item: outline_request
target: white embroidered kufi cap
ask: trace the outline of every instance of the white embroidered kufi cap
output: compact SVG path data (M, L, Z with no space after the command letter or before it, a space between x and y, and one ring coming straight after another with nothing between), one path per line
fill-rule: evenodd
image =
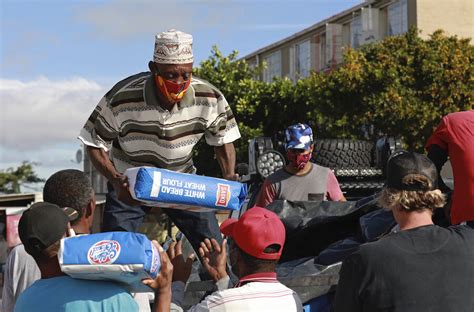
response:
M153 61L157 63L166 64L183 64L192 63L194 59L193 57L192 46L193 40L192 35L173 29L156 35L155 40L155 45Z

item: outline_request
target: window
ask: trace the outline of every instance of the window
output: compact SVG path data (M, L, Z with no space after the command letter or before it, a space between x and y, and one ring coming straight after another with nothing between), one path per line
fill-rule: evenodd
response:
M311 61L310 44L310 40L307 40L303 42L295 45L296 53L296 71L301 78L309 76L311 68Z
M326 34L325 34L321 36L320 49L320 69L323 69L327 67L326 56Z
M362 20L360 15L356 16L355 16L351 23L350 28L351 26L351 47L353 48L357 48L359 47L361 43L362 33Z
M405 33L408 29L407 4L407 0L399 0L394 3L388 6L388 35L395 35Z
M342 24L326 24L326 65L330 67L334 67L342 61Z
M266 82L270 82L272 81L274 77L281 77L281 51L277 51L269 55L264 58L264 62L266 63L266 66L263 72L263 80Z

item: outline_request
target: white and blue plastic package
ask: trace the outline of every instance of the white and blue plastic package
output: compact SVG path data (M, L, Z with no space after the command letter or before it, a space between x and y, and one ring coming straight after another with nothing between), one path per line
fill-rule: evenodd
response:
M125 232L109 232L103 233L77 236L65 238L61 240L61 245L58 257L61 271L74 278L94 280L108 280L122 283L130 292L148 292L153 290L140 281L145 278L155 278L159 273L161 264L159 252L149 239L144 234Z
M194 211L225 210L240 210L247 194L247 185L238 182L203 176L174 172L169 170L149 167L138 167L127 169L125 173L128 179L130 188L130 192L133 198L142 202L146 205L167 208L182 209Z

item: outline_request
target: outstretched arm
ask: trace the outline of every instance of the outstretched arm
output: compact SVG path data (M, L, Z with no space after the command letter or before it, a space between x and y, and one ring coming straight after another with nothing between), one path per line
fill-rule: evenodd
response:
M114 188L117 193L118 199L123 202L130 205L139 205L139 203L132 198L129 191L128 186L128 182L126 176L118 172L110 160L107 152L103 149L90 146L87 146L87 152L95 168L112 184Z
M220 146L215 146L214 148L217 159L221 168L223 178L229 180L238 180L238 176L235 172L236 158L235 149L233 143L227 143Z

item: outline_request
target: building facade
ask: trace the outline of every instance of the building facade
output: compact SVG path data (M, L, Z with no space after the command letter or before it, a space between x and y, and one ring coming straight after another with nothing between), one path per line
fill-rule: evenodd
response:
M474 34L474 1L470 0L371 0L360 4L315 24L293 35L262 48L244 57L251 66L256 66L265 61L266 67L258 78L269 83L275 77L286 77L295 80L309 76L311 71L329 71L342 61L343 50L348 47L357 48L361 45L378 41L387 36L402 34L414 25L422 31L421 36L426 37L438 29L442 29L451 35L456 35L463 38L472 38Z

